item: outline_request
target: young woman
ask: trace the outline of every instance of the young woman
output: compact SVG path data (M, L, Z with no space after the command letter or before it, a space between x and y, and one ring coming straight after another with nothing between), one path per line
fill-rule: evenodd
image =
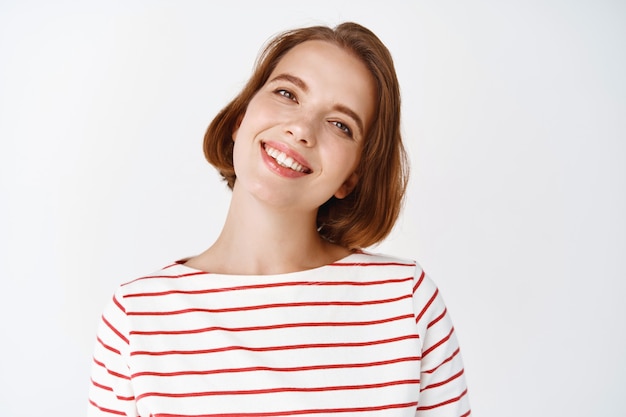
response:
M400 94L391 56L379 39L367 29L351 22L333 28L313 27L286 32L269 42L244 90L211 122L204 139L205 156L220 172L232 190L232 202L221 234L206 251L121 286L104 312L95 349L89 410L91 416L339 416L466 416L470 414L462 362L452 324L436 287L415 262L367 253L361 249L381 241L391 231L399 212L408 176L400 129Z

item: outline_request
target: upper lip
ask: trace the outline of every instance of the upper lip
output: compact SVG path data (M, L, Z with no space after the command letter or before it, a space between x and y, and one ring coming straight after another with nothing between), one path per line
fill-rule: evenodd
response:
M308 172L312 172L311 166L304 156L299 153L291 148L287 145L280 142L268 141L262 141L262 145L264 148L266 144L267 145L284 153L290 157L304 167Z

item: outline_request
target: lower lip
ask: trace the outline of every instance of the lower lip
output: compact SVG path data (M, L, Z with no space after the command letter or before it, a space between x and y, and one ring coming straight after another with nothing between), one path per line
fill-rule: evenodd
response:
M268 166L270 170L280 176L290 178L298 178L307 175L307 174L303 172L299 172L283 166L279 164L276 160L267 154L264 148L263 144L261 144L261 153L264 163Z

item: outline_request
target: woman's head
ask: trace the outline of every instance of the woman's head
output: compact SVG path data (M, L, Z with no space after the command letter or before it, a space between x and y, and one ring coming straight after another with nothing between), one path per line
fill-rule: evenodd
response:
M204 138L204 150L207 160L215 166L232 188L237 178L233 164L233 133L244 115L251 100L264 85L279 62L293 47L307 41L316 40L328 42L346 50L365 64L376 84L375 110L373 118L363 140L359 162L355 171L359 180L350 194L341 199L332 197L318 209L317 222L320 235L330 241L343 246L353 248L365 247L379 242L391 231L399 213L406 185L408 170L400 133L400 99L399 88L392 60L388 50L372 32L356 23L344 23L333 29L319 26L288 31L272 39L258 58L253 74L240 94L220 112L210 124Z

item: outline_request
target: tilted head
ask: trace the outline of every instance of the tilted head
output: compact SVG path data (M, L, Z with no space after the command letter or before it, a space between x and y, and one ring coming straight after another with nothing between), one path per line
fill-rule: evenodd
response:
M363 248L379 242L390 233L400 212L408 178L408 166L400 132L400 96L399 87L391 55L385 46L371 31L358 24L347 22L339 25L333 29L325 26L317 26L291 30L278 35L269 42L257 60L253 74L243 89L211 122L204 137L204 152L207 160L217 168L231 189L237 179L233 165L233 133L246 111L249 102L265 83L280 60L295 46L310 40L326 41L345 49L363 62L375 80L377 92L374 118L366 134L356 172L360 180L349 195L341 199L332 197L318 209L317 224L320 235L329 241L348 248Z

